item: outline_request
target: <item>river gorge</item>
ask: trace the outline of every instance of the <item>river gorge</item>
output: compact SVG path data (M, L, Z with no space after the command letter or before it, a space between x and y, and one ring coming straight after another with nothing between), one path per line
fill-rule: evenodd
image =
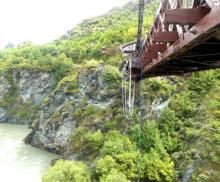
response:
M29 145L24 144L23 140L30 131L27 127L27 125L18 125L4 124L0 124L0 169L1 173L0 177L0 181L5 182L12 182L16 181L29 182L40 182L43 174L49 167L52 160L58 158L59 156L41 149L36 148Z

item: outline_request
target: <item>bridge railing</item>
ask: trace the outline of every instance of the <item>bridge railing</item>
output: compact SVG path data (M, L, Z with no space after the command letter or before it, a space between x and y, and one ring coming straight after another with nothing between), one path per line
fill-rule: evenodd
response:
M126 57L130 55L131 54L135 54L136 52L136 41L132 41L134 42L131 42L127 44L122 46L121 48L123 55L123 57Z

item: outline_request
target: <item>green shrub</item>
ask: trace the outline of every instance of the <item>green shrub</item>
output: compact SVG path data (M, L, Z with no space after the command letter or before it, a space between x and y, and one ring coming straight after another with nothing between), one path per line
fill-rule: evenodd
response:
M142 146L145 151L149 151L153 148L162 153L164 152L164 147L163 149L162 141L160 137L160 132L158 128L157 123L154 121L148 121L146 122L145 122L142 128Z
M176 116L174 111L168 108L164 110L163 110L160 117L158 124L159 124L159 128L161 132L160 134L162 139L164 148L170 153L173 152L175 152L181 144L180 136L178 133L181 129L183 126L183 122L179 119Z
M105 156L106 157L100 159L97 161L95 171L96 175L100 177L100 176L105 177L109 174L112 169L116 169L117 165L115 159L114 159L110 156L109 155Z
M108 65L105 67L104 77L104 81L105 80L110 84L119 84L121 81L121 75L117 67L112 66Z
M135 180L138 178L138 175L139 169L137 168L140 167L140 171L143 167L141 165L139 166L138 164L139 156L138 158L138 153L135 151L131 152L125 152L121 154L119 154L114 157L117 164L117 170L123 173L127 176L128 179ZM141 159L141 156L140 157Z
M80 162L72 161L67 161L59 160L56 164L45 173L43 177L43 182L87 182L91 181L90 178L90 176L86 165Z
M104 136L101 131L102 130L99 130L93 133L89 132L90 133L87 133L85 137L88 143L94 151L96 151L100 149L102 145L104 140Z
M112 170L106 177L101 179L101 182L129 182L129 181L126 176L122 173L115 170Z
M193 102L190 97L191 97L191 93L190 91L186 91L176 95L170 100L169 105L170 108L175 111L175 114L179 119L184 120L189 118L193 118L196 114L196 110L197 106L196 103Z
M87 106L86 107L84 114L86 116L92 115L96 113L97 111L97 109L95 105L90 104Z
M80 126L76 128L71 134L69 138L69 150L73 151L77 152L75 151L80 152L83 148L87 147L85 145L85 135L88 131L88 129L84 127Z
M72 66L72 60L66 57L67 56L63 53L56 58L52 60L52 71L54 74L57 80L59 80L63 78L63 77L67 75L67 73L71 70Z
M103 145L104 140L104 136L100 130L94 131L92 131L85 127L81 126L77 127L70 136L68 142L68 148L71 152L76 153L81 157L83 157L79 159L85 160L92 161L100 154L101 149Z
M177 131L182 127L182 123L176 116L175 111L174 111L169 108L165 108L167 109L163 110L160 116L159 123L158 122L160 130L163 130L163 132Z
M189 78L186 83L187 89L187 90L191 91L191 98L194 99L199 99L210 91L213 87L215 82L216 76L215 71L205 71L201 73L195 73L190 77Z
M144 173L143 175L146 180L161 182L169 181L173 181L174 175L174 164L170 157L167 155L162 159L160 158L160 154L158 154L156 150L152 149L149 153L145 154L143 158L143 162L142 166L144 167Z
M64 91L70 93L68 92L73 93L77 93L79 92L78 83L78 72L74 70L74 71L67 76L62 79L59 83L58 87L62 88L60 87L64 88Z
M115 130L110 130L105 137L105 140L104 145L102 150L102 154L105 155L113 155L120 154L124 152L129 151L127 152L133 151L133 147L132 143L127 136L120 134L120 132Z
M142 91L144 95L151 103L155 101L155 99L161 98L165 98L169 97L174 90L174 86L171 85L168 81L169 80L163 79L155 78L151 78L143 81L142 88L143 91Z
M92 60L85 60L83 66L85 68L89 69L93 68L97 68L98 67L101 62L102 64L102 61L98 61L94 59L90 59Z

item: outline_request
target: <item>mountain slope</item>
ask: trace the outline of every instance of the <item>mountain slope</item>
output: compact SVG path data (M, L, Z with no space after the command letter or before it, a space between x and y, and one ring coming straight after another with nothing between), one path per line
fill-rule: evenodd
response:
M142 129L139 124L137 111L133 120L129 120L125 117L121 107L121 90L120 86L121 78L118 68L121 59L120 46L135 39L137 26L137 4L132 2L121 8L114 9L106 15L84 21L57 40L42 46L37 46L27 42L13 49L6 49L0 52L0 122L10 122L10 118L6 121L4 113L14 117L14 123L28 123L33 130L26 139L27 143L61 154L65 160L58 161L43 177L43 182L54 181L66 181L74 179L78 181L137 181L138 177L145 181L219 181L220 151L219 115L220 105L219 95L220 79L220 70L213 70L194 74L188 77L168 77L147 79L142 82L141 92L144 98L145 112ZM148 30L157 6L157 2L151 2L146 9L147 14L144 23L144 30ZM36 97L39 102L35 108ZM34 116L28 114L34 112ZM68 161L73 159L78 161Z

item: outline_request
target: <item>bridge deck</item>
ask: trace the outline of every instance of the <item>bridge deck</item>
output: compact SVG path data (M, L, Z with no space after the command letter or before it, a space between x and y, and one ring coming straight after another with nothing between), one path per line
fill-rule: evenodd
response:
M202 1L198 0L194 0L190 8L183 5L183 0L162 0L155 20L151 29L143 41L141 54L137 57L134 53L135 43L128 44L122 48L124 56L133 56L132 60L135 60L132 69L133 77L140 79L141 78L170 75L182 75L197 71L218 68L220 67L220 0L206 0ZM142 76L139 74L142 72Z
M209 13L188 31L186 33L182 34L180 38L173 44L166 49L163 53L159 53L158 57L154 59L148 64L144 68L144 77L158 76L171 75L183 75L183 74L197 71L211 69L220 67L220 15L219 17L220 10L219 6L211 9L210 13Z

